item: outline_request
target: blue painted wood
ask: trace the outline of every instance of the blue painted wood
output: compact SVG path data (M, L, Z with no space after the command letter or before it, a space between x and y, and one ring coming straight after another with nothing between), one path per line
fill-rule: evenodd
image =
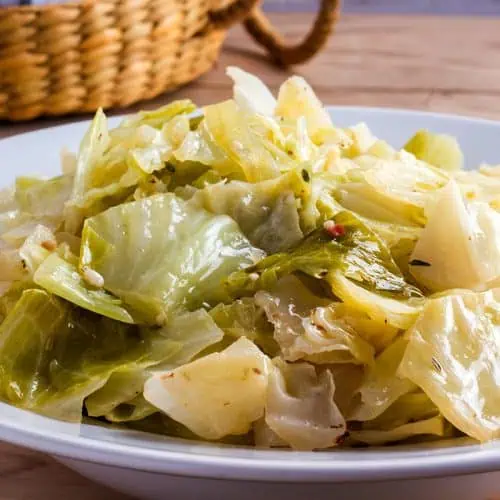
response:
M343 5L343 11L349 13L384 13L407 14L434 14L500 16L500 0L344 0ZM310 11L315 9L318 3L317 0L264 0L264 6L267 11Z
M466 15L500 15L500 0L343 0L343 11L349 13L384 13L407 14L443 14ZM264 6L266 11L313 11L317 5L317 0L264 0ZM63 3L71 0L0 0L0 6L15 5L26 3L38 4Z

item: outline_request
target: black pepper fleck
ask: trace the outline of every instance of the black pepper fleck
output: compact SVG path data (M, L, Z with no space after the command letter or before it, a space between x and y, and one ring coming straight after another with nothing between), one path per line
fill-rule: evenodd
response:
M431 265L430 263L422 260L416 259L414 259L409 262L409 265L414 266L430 267Z
M437 372L442 372L442 367L438 360L434 357L432 357L431 360L433 366Z

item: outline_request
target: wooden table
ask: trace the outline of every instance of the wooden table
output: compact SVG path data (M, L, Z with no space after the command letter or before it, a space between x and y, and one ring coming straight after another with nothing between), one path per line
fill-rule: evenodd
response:
M334 37L323 54L310 63L294 70L308 79L325 103L415 108L495 118L500 118L500 19L474 18L371 16L352 15L344 17ZM74 500L117 500L124 497L99 487L69 471L43 455L0 444L0 500L39 500L66 498ZM190 96L200 105L230 97L230 83L223 73L226 65L236 65L260 75L275 91L287 73L268 65L265 58L239 27L230 34L220 61L215 69L197 82L171 95L162 97L141 106L150 108L164 103L171 99ZM296 36L305 31L310 22L307 14L291 14L285 17L276 15L276 21L287 35ZM61 120L40 120L26 124L0 124L0 137L74 120L70 118Z
M415 108L496 118L500 116L500 18L486 18L427 16L345 15L325 51L311 62L293 70L308 79L324 103ZM176 92L130 109L157 107L171 99L189 96L200 105L230 97L230 83L224 72L226 65L236 65L259 74L275 91L288 73L269 65L264 55L253 43L241 28L235 28L229 37L219 62L214 70L194 83ZM291 37L302 35L310 25L310 15L305 12L274 16L282 31ZM61 120L39 120L26 124L8 124L0 122L0 137L83 118L73 117Z

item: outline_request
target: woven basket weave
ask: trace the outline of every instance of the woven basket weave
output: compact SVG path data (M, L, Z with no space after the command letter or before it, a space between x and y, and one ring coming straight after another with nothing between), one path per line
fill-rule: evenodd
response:
M257 5L257 0L238 0L228 4L225 0L124 0L84 0L80 2L54 5L0 8L0 119L15 120L27 120L43 115L60 115L78 112L90 112L99 108L124 107L140 100L151 98L193 80L211 68L217 57L228 27L243 19L247 29L257 42L266 47L276 62L284 65L300 63L310 58L322 47L332 30L338 14L338 0L323 0L317 19L311 31L302 43L288 47L265 18Z

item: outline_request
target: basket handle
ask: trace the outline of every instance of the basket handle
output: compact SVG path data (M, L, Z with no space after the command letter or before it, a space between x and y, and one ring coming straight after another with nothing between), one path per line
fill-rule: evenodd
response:
M239 0L222 10L212 12L212 20L217 27L227 28L234 23L244 19L245 28L256 42L265 47L271 56L279 65L286 66L303 63L318 53L325 44L333 30L338 19L340 10L340 0L321 0L320 8L312 28L303 40L295 45L287 43L258 6L259 0Z

